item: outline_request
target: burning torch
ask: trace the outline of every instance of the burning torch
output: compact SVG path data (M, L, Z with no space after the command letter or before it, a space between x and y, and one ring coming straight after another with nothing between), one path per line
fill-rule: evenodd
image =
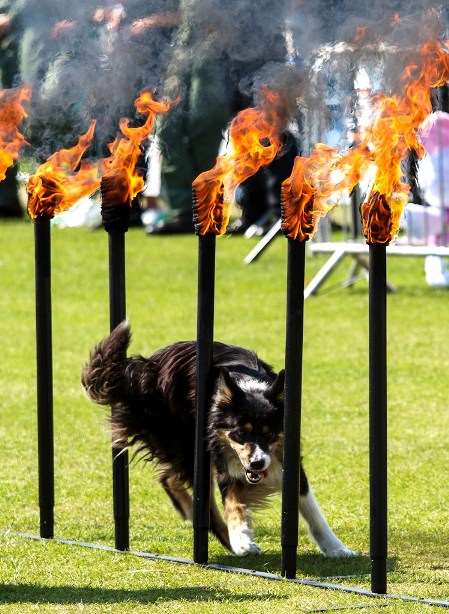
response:
M370 551L372 570L371 584L373 593L387 593L386 567L388 547L387 532L387 292L386 247L395 235L400 214L406 203L406 195L392 195L390 199L374 190L361 206L363 229L363 233L369 246L369 383L370 483Z
M386 248L398 233L401 216L407 202L410 186L404 182L402 163L406 160L411 149L419 159L426 153L419 137L419 127L432 110L431 89L444 84L449 80L449 43L430 39L418 48L413 62L404 68L400 77L402 94L390 96L380 95L376 98L377 116L366 133L376 170L373 186L361 208L363 233L369 246L370 263L369 312L369 370L370 374L369 395L370 425L370 532L371 586L374 593L385 593L387 589L387 419L387 355Z
M34 220L35 242L36 336L37 388L39 490L40 522L40 536L46 538L52 538L54 531L54 484L53 415L52 346L51 264L51 247L50 222L54 214L68 209L81 198L94 192L99 186L98 166L80 160L90 145L95 129L95 122L92 122L88 130L73 148L57 152L38 168L35 174L30 178L27 186L29 215Z
M264 106L242 110L232 121L229 128L229 150L227 154L218 157L214 167L198 176L193 183L193 204L195 229L198 236L198 275L196 383L196 423L193 501L194 562L207 564L211 473L210 475L210 456L207 446L207 426L208 422L207 405L210 394L209 379L213 358L215 279L215 259L216 237L225 234L229 222L231 205L237 186L257 172L259 168L272 162L280 147L280 120L276 109L277 95L267 91Z
M290 177L282 183L281 196L282 230L288 241L286 321L284 432L281 539L282 549L282 574L288 578L294 578L296 574L296 558L298 545L300 469L300 448L301 426L304 299L305 251L306 242L315 233L319 218L326 214L330 208L327 204L327 198L332 191L329 175L332 164L336 159L337 153L334 148L318 143L309 157L297 157Z
M27 86L18 87L20 88L0 90L0 182L6 178L6 171L18 160L21 149L26 143L25 139L18 129L18 127L27 116L27 114L23 105L31 100L31 88Z
M144 180L136 170L141 153L141 145L151 134L158 114L168 112L171 106L170 102L154 100L150 91L144 91L134 103L138 113L146 116L145 124L138 127L130 127L127 118L120 121L121 135L109 146L110 156L102 161L102 173L101 186L102 206L101 210L104 227L108 234L109 264L109 297L110 327L111 331L126 318L125 251L125 234L128 229L130 212L132 201L144 189ZM113 503L115 526L115 545L118 550L129 550L129 482L128 455L126 449L126 442L113 441L112 447L113 469Z

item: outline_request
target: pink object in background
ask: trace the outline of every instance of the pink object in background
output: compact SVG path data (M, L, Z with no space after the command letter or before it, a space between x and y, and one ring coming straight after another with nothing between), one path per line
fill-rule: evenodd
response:
M418 175L418 180L425 199L432 208L438 209L440 217L440 228L434 228L429 243L447 245L447 229L449 210L449 114L439 111L430 115L421 126L420 135L427 154L419 164Z
M441 111L430 114L420 127L420 134L421 140L427 152L431 155L438 153L440 146L449 149L449 114Z
M427 154L419 164L418 175L418 180L425 199L430 206L426 207L411 205L409 206L416 211L410 211L409 225L411 230L413 223L418 224L424 232L426 244L448 246L449 210L449 114L441 111L430 114L421 127L420 135ZM426 280L429 286L441 288L449 286L449 270L444 259L438 256L427 256L425 260L425 272Z

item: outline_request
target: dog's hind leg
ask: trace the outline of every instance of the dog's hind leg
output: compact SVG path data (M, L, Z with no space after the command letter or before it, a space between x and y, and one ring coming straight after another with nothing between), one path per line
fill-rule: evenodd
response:
M215 535L222 545L229 550L232 550L229 538L228 529L225 523L217 506L214 495L213 491L211 492L210 511L210 528L211 532Z
M311 536L325 556L337 558L355 556L356 554L341 542L332 530L323 514L317 501L308 483L305 473L301 465L300 482L300 495L299 510L306 522Z
M175 508L184 520L192 520L193 514L193 507L192 498L185 485L169 468L163 471L160 477L160 482Z

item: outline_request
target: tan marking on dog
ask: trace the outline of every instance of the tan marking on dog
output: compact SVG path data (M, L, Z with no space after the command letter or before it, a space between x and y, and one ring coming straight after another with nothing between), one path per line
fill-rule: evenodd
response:
M223 380L221 380L218 388L216 401L220 402L231 403L233 397L231 389L227 386Z
M210 514L210 528L212 532L222 544L224 546L231 551L228 529L226 524L224 521L216 503L213 488L213 484L211 484Z
M251 433L252 432L254 427L253 426L250 422L244 424L243 429L244 430L249 433Z
M240 444L231 439L229 435L230 431L222 430L217 432L218 439L235 453L234 458L236 454L240 462L244 467L248 467L250 463L250 459L252 452L252 444L250 443ZM232 462L232 454L227 456L228 465L231 463L234 467L235 463ZM244 470L241 469L236 472L240 475ZM230 473L235 477L235 471L234 474Z
M248 513L247 506L244 501L244 489L242 485L238 484L233 484L228 491L224 503L224 517L229 529L239 526L247 520Z
M241 462L244 467L248 467L250 464L250 460L253 450L253 444L250 443L240 444L234 441L228 437L228 444L237 455Z
M276 440L269 446L270 450L270 453L278 459L280 463L282 463L283 457L284 436L281 432L281 434L279 434Z
M192 520L193 516L193 502L190 494L183 482L179 479L175 473L172 473L171 469L165 466L160 478L161 483L167 493L179 507L179 511L186 520Z
M224 514L228 529L230 544L234 553L240 556L248 554L259 554L261 549L254 543L250 521L250 515L248 507L245 500L246 489L242 483L239 482L232 485L227 492L224 502Z
M231 478L236 479L245 479L245 473L240 461L238 457L230 445L230 440L228 436L229 431L219 430L216 432L218 438L224 446L223 450L223 454L225 458L227 467L227 471Z

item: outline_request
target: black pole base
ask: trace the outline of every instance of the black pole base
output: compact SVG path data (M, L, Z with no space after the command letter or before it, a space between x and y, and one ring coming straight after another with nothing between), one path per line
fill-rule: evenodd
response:
M371 559L371 589L373 593L380 594L387 594L387 583L386 579L387 575L387 563L386 559L382 558L383 559Z
M114 513L115 535L115 549L122 551L126 551L130 549L129 521L130 513L129 490L129 469L128 452L113 447L112 451L113 467L113 501Z
M193 559L195 563L199 564L204 565L208 563L208 528L198 528L198 526L195 530L195 535L193 553Z
M49 518L45 518L44 516L48 509L45 509L40 511L40 537L47 539L52 539L54 536L54 521L53 512Z
M129 541L128 516L122 518L115 516L115 549L122 551L130 551Z
M282 567L281 572L282 576L288 579L292 579L296 578L296 566L297 546L296 545L292 546L282 546Z

